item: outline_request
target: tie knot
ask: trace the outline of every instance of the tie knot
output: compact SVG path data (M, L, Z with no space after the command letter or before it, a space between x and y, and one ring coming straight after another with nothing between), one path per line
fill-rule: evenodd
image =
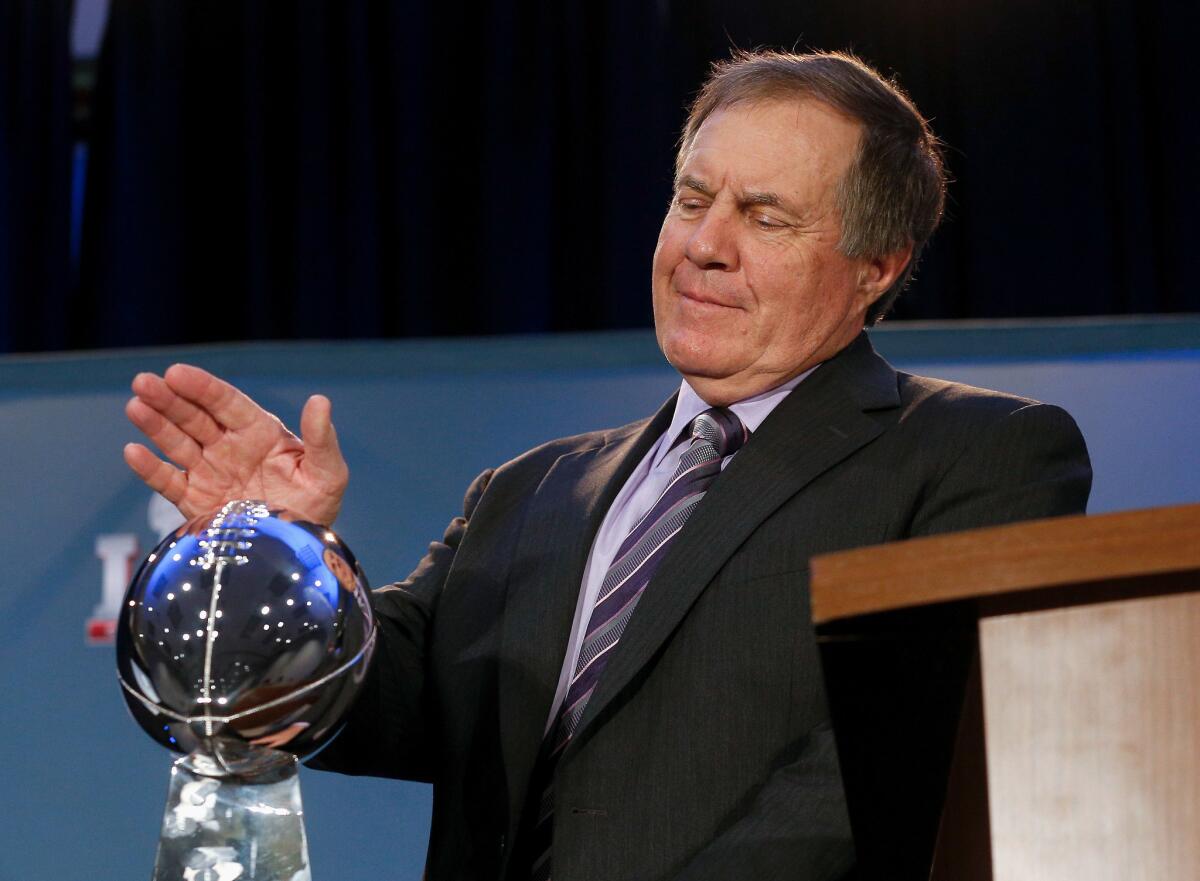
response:
M691 436L693 440L702 438L712 444L721 458L734 454L748 440L748 433L738 417L729 409L722 407L715 407L705 411L695 418L691 424Z

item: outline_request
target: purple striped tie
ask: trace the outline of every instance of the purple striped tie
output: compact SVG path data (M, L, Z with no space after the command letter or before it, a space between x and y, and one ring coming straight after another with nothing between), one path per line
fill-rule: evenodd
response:
M722 459L738 451L749 435L736 415L726 408L712 408L697 416L690 426L691 442L665 490L623 541L603 579L589 622L571 683L545 742L533 776L533 792L542 791L537 818L530 835L528 852L533 856L531 878L537 881L549 880L553 822L553 774L558 759L574 733L598 681L639 600L670 545L721 470Z

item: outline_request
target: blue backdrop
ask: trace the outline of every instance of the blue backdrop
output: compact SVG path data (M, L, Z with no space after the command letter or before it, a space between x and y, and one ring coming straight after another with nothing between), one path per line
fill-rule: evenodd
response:
M477 473L551 437L627 422L651 412L677 384L647 331L614 334L428 342L250 345L0 359L0 492L8 502L0 537L4 576L0 594L0 666L3 670L3 721L0 736L0 881L121 879L149 877L171 758L139 730L123 710L110 646L87 644L87 620L104 616L99 536L133 536L145 553L156 541L149 514L150 494L124 469L120 447L135 435L122 416L132 374L187 359L227 376L292 425L308 393L329 394L353 478L339 531L358 555L374 585L405 575L460 505L464 488ZM1011 391L1065 405L1077 418L1091 448L1096 475L1093 512L1200 500L1200 318L1006 325L910 326L873 331L877 346L899 367ZM314 877L319 881L421 877L429 813L427 786L302 772Z

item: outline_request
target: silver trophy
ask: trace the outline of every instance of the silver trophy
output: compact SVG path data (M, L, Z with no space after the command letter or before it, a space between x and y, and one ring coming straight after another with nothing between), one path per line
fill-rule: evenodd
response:
M165 538L140 566L125 597L117 630L118 677L131 713L146 732L169 749L185 754L173 766L153 877L154 881L307 881L310 875L297 772L298 762L334 737L366 674L377 634L365 578L352 553L331 530L260 502L232 501L213 515L196 518Z

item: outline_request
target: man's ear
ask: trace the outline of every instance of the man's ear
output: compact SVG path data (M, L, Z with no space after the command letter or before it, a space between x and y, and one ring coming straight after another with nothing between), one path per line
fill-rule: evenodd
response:
M873 258L864 258L861 262L858 280L859 291L865 299L868 308L886 292L900 278L911 259L914 247L910 243L901 249Z

